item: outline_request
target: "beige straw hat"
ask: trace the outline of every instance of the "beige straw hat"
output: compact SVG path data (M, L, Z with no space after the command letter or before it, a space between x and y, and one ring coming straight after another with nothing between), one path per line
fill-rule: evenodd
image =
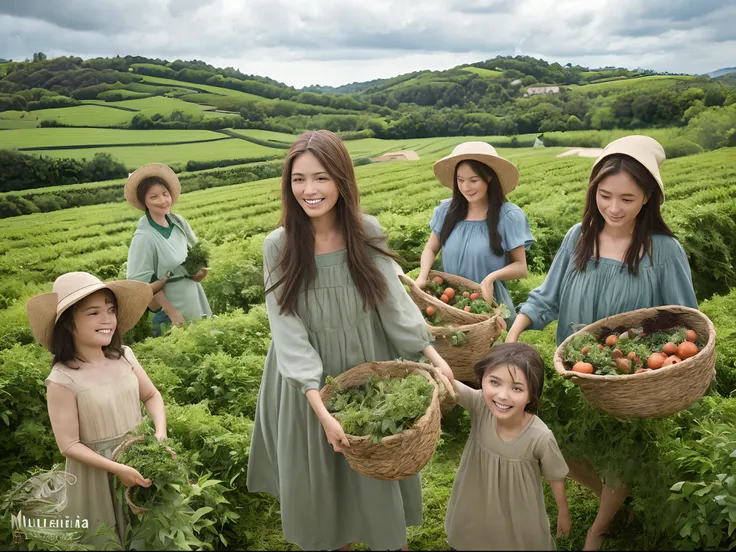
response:
M53 284L53 291L32 297L27 303L26 308L27 314L33 334L39 343L47 349L51 349L54 326L64 312L80 300L101 289L109 289L115 294L117 301L117 330L121 336L135 325L144 313L152 298L152 290L149 284L131 280L113 281L104 283L95 276L85 272L71 272L58 277Z
M666 158L665 152L661 144L651 137L642 135L630 135L615 140L607 145L604 149L602 154L595 162L590 173L593 174L605 158L615 154L623 154L633 158L644 166L654 178L659 186L661 193L661 197L660 204L664 203L664 188L659 169L659 167Z
M462 143L456 146L451 154L441 159L434 164L434 173L437 179L446 187L453 189L455 169L458 163L467 160L476 160L490 167L498 176L504 194L508 194L517 186L519 179L519 172L516 166L498 155L494 147L485 142L476 141Z
M152 163L141 167L128 176L124 189L124 195L127 202L137 209L145 211L147 207L138 200L137 195L138 187L142 181L150 177L157 177L163 180L168 185L172 201L172 206L178 199L181 192L181 186L178 177L170 167L164 164Z

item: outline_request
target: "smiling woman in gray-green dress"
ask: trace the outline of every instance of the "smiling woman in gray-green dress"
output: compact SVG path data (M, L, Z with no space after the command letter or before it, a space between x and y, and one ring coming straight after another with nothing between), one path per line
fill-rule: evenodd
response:
M652 138L644 136L627 136L609 144L595 163L591 172L583 221L568 231L542 285L530 293L527 302L520 305L519 314L508 334L507 341L516 341L525 328L542 329L553 320L558 319L557 338L558 345L578 329L609 316L638 309L669 305L679 305L698 308L692 282L690 268L684 250L662 218L660 206L664 201L664 188L658 166L666 159L662 146ZM603 484L588 462L567 461L570 468L569 477L591 488L601 499L599 512L586 537L586 550L597 549L616 512L625 501L631 489L628 484L613 488Z
M421 314L398 279L377 219L360 213L358 190L351 158L340 138L328 131L307 132L294 143L286 159L282 179L283 225L266 238L263 249L267 309L272 336L259 393L247 475L249 492L266 492L279 499L284 539L308 550L337 549L358 541L373 549L399 549L407 545L406 528L422 522L421 484L419 474L401 481L384 481L368 478L351 469L341 453L349 444L339 422L326 410L319 393L326 376L335 376L361 363L402 358L415 359L423 353L432 363L449 373L449 368L431 345L431 337Z
M197 239L191 227L184 218L171 212L171 208L180 195L180 183L175 173L168 166L161 164L148 164L132 173L126 182L125 193L126 200L135 208L146 212L140 219L129 249L127 264L127 278L151 284L155 296L150 308L155 314L152 321L154 336L161 335L163 325L172 324L177 325L186 321L197 320L212 314L204 291L200 283L207 276L207 269L203 268L195 274L189 274L181 264L186 260L189 248L197 243Z

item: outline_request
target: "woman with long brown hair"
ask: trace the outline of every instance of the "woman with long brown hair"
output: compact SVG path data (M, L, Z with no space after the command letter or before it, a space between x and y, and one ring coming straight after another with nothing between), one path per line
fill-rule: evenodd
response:
M304 133L293 145L285 161L282 179L282 218L280 227L266 237L263 248L266 303L272 336L259 394L246 483L251 492L268 492L280 501L284 538L308 550L338 549L360 541L372 549L399 549L407 545L406 526L422 524L421 484L419 475L400 481L379 481L354 472L340 453L349 445L339 422L327 411L318 393L327 376L335 376L363 362L419 357L422 353L436 366L449 373L449 368L431 345L431 337L421 314L399 281L378 220L361 213L353 163L347 150L337 135L325 130Z
M510 326L516 317L513 301L503 282L527 276L526 252L534 241L526 215L521 208L507 200L506 196L515 189L519 181L519 171L512 163L501 157L490 144L483 142L466 142L458 145L451 154L436 162L433 170L439 182L453 191L452 198L442 201L436 209L430 222L431 234L421 256L420 273L416 281L420 288L426 287L430 270L438 253L442 251L443 270L479 283L485 300L490 303L494 298L500 304L505 304L511 313L506 320Z
M666 159L662 146L653 138L636 135L618 139L609 144L595 163L590 176L583 220L568 231L542 285L530 293L527 302L520 305L518 317L508 333L507 342L514 342L525 329L542 329L553 320L558 320L556 340L558 345L578 329L609 316L638 309L667 305L679 305L697 308L689 264L684 250L662 218L660 207L664 200L664 188L658 166ZM624 503L631 489L630 485L620 484L614 488L604 484L587 461L575 462L568 460L569 477L592 489L600 498L599 512L587 535L585 550L597 550L615 514Z

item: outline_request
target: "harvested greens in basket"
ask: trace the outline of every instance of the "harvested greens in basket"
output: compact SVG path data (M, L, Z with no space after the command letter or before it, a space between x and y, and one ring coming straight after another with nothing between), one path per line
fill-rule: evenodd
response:
M411 374L405 377L380 378L375 375L370 376L366 383L358 387L341 388L335 384L333 378L328 377L326 383L336 388L326 407L340 423L345 433L355 436L369 436L376 444L384 437L396 434L413 426L415 422L425 414L431 403L434 387L423 375Z
M188 248L187 256L185 260L182 264L182 266L186 271L189 276L195 275L199 270L208 266L209 260L209 253L206 247L200 242L199 242L192 247Z
M582 373L604 375L639 374L671 366L698 354L705 343L698 339L696 332L682 325L680 321L670 313L662 313L656 317L643 321L641 326L633 328L622 327L604 328L598 336L587 332L572 339L565 347L564 361L568 370Z
M136 469L143 477L151 481L151 487L135 486L131 488L130 499L136 506L147 508L153 505L158 490L169 484L180 485L187 482L186 476L177 461L164 446L154 435L146 434L143 441L135 443L118 455L116 461Z

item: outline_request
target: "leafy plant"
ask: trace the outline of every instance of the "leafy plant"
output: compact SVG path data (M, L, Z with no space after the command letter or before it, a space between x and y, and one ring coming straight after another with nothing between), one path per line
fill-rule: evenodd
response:
M364 385L346 388L337 388L328 402L327 407L341 424L346 434L358 436L370 436L373 442L378 443L384 437L396 434L411 427L426 411L430 404L434 387L427 379L420 375L412 374L405 377L379 378L375 375L370 376ZM326 385L335 385L333 378L328 378Z
M186 270L188 275L193 276L201 269L208 266L209 260L209 251L200 241L188 249L186 260L182 263L182 267Z

